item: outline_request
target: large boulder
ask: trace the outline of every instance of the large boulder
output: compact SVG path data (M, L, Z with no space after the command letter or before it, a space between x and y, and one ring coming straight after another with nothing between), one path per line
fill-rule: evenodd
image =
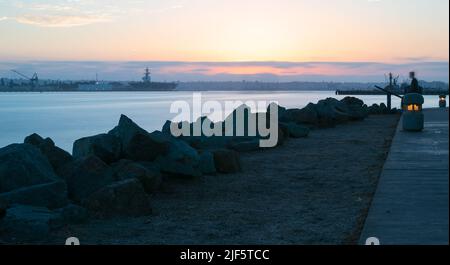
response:
M343 102L347 107L347 114L349 115L349 119L352 120L362 120L367 117L369 113L367 107L362 100L359 99L354 97L346 97L341 100L342 104Z
M375 103L373 104L369 107L368 106L368 110L369 114L374 115L382 114L382 110L381 110L379 105Z
M319 119L326 120L331 120L335 123L341 123L347 121L349 118L347 105L334 98L327 98L319 101L315 106Z
M387 107L385 103L380 103L380 106L379 104L381 114L389 114L390 112L390 111Z
M286 110L282 116L280 116L280 121L285 122L292 122L306 124L310 124L314 125L317 124L318 120L318 114L315 108L315 105L311 103L310 102L307 106L301 109L290 109Z
M160 166L162 172L169 175L181 177L198 177L202 175L202 172L200 166L200 157L196 149L195 149L185 142L177 139L173 137L165 135L169 142L170 140L170 145L168 154L159 157L156 161Z
M72 156L67 152L61 148L57 147L51 138L43 138L35 133L28 136L24 139L24 143L33 145L40 149L40 150L48 160L52 166L54 170L57 170L61 167L73 160Z
M141 183L144 189L148 193L152 193L158 189L161 184L162 178L158 168L146 166L145 165L128 160L121 160L116 163L112 165L114 173L114 177L116 181L120 181L128 179L138 179Z
M4 238L13 241L21 242L31 240L43 240L48 236L51 231L62 227L63 221L60 215L44 207L40 207L25 205L14 205L8 208L4 218L0 219L0 238Z
M51 182L59 179L54 172L52 167L46 158L37 147L29 144L12 144L0 149L0 192L7 192L16 189L29 186Z
M215 166L218 172L223 173L232 173L239 172L241 169L239 155L236 151L232 150L224 149L213 150L213 153Z
M125 115L121 115L118 125L107 133L117 137L120 139L122 147L122 154L124 158L136 161L154 161L159 155L163 155L167 153L169 148L169 142L158 133L149 133L141 128Z
M108 132L108 134L111 134L116 136L119 137L124 147L125 146L129 144L129 143L136 134L147 134L148 132L140 127L129 118L126 116L122 114L120 117L118 125Z
M101 189L90 195L88 199L84 201L83 205L89 210L92 215L99 217L105 218L119 216L130 216L135 217L148 215L152 212L149 199L138 179L128 179L111 184Z
M121 151L121 143L120 139L116 136L111 134L101 134L93 136L86 137L76 140L73 145L73 157L78 158L89 155L95 155L105 162L108 163L112 163L120 159Z
M52 209L62 207L68 204L68 199L67 188L66 183L62 180L58 180L52 182L30 186L25 187L17 189L4 193L0 193L0 199L9 204L22 204L36 206L46 207Z
M87 209L78 205L74 204L68 204L68 205L62 208L57 209L55 212L60 214L64 224L79 224L87 222L89 218L89 214Z
M355 97L349 96L347 96L342 99L341 98L341 103L342 102L347 105L354 105L363 106L364 104L364 102L360 99Z
M112 171L110 167L107 164L97 157L93 155L88 156L77 159L63 167L59 173L67 182L69 198L77 202L81 202L94 192L110 184L114 181Z

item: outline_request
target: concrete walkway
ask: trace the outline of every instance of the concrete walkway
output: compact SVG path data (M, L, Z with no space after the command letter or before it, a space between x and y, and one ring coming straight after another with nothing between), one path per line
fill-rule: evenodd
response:
M446 109L424 109L425 119L425 128L423 132L416 133L402 131L402 121L400 120L389 154L384 166L360 239L360 244L365 244L368 237L376 237L381 245L402 244L449 244L449 139L448 108Z

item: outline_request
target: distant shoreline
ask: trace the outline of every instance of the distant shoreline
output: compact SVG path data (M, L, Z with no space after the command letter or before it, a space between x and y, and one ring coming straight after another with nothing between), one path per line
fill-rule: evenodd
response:
M144 85L135 87L134 85L127 85L127 81L100 81L96 83L93 81L81 81L67 80L63 81L47 80L40 80L33 88L27 80L21 79L8 79L2 78L0 84L0 92L89 92L93 91L98 92L131 92L191 91L290 91L350 91L345 95L363 95L363 93L377 94L374 92L375 86L386 87L386 82L309 82L305 81L285 82L270 82L248 81L243 80L239 82L233 81L228 82L224 81L206 82L199 81L193 82L151 82L156 86ZM428 91L432 91L431 95L448 94L449 87L448 83L437 81L430 82L421 80L419 84L424 90L425 95ZM397 87L401 91L410 84L404 82ZM144 83L135 83L138 84L146 84Z

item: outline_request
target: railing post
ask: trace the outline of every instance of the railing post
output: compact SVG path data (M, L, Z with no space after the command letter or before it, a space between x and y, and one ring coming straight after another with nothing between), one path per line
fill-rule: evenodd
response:
M388 92L387 95L387 106L388 110L391 110L391 93Z

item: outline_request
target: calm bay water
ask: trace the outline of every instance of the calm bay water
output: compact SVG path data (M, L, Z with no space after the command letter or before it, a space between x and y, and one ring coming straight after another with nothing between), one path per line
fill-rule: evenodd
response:
M121 114L125 114L145 129L149 131L160 130L165 121L173 119L177 114L169 112L172 101L183 100L192 104L193 92L70 92L60 93L52 92L50 93L0 93L0 147L13 143L23 142L24 137L35 132L45 137L51 137L57 145L66 150L71 151L74 140L86 136L107 132L116 125ZM342 98L345 96L337 96L331 91L296 91L282 92L234 91L232 92L201 92L202 102L210 100L217 100L221 102L228 100L240 100L244 102L248 100L263 100L269 102L274 101L287 108L300 108L311 102L315 103L319 100L328 97ZM376 103L386 102L386 96L358 96L368 105ZM438 96L425 96L425 102L424 107L438 107ZM224 113L217 113L211 117L214 121L222 118L233 110L227 108ZM393 97L393 107L399 107L401 101ZM187 115L182 119L190 119Z

